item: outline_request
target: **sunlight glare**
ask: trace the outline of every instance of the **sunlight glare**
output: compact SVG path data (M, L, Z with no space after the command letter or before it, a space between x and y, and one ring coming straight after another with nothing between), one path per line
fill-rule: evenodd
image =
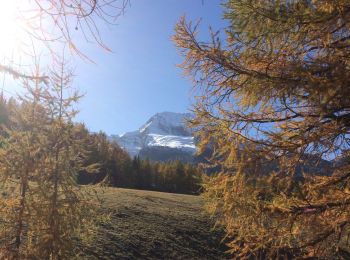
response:
M26 42L28 36L25 30L25 19L21 18L21 13L19 8L27 4L22 0L6 0L8 1L3 1L0 10L0 60L11 59L15 56L17 57L22 55L24 45L25 46L31 43Z

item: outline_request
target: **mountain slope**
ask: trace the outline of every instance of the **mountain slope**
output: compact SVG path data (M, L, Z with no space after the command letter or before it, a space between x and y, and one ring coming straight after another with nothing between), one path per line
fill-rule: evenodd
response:
M190 113L184 113L162 112L163 113L158 113L153 116L142 126L138 130L126 133L120 136L116 135L112 135L109 139L115 141L133 157L138 155L149 158L153 160L157 160L152 151L159 154L159 150L167 151L169 155L164 159L160 159L161 161L178 159L183 157L190 158L196 149L191 130L186 125L186 119L192 118ZM178 155L173 157L172 158L171 153Z

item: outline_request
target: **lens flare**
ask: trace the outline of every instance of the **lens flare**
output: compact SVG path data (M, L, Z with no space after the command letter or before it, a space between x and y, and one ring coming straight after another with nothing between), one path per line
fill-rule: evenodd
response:
M16 57L21 57L25 55L26 50L32 43L30 37L28 33L28 25L26 20L23 14L25 8L29 8L29 2L21 0L9 0L1 2L0 15L0 60L12 60Z

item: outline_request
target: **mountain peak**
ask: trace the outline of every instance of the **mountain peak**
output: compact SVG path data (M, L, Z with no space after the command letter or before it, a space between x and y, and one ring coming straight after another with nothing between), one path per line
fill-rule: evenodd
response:
M192 118L193 114L186 113L162 112L154 115L142 126L138 130L126 133L120 136L111 136L110 138L114 140L132 156L137 156L142 149L153 147L167 147L173 149L177 149L188 152L194 153L196 148L194 143L194 139L192 135L192 131L187 127L186 120Z
M165 112L161 112L163 113L158 113L154 115L139 129L140 133L153 134L170 135L191 136L191 131L187 128L186 124L186 120L193 116L189 113L183 113Z

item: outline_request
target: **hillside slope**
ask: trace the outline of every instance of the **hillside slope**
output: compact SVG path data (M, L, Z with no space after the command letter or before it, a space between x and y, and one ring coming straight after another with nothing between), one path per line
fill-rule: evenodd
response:
M213 223L208 216L202 211L203 203L200 197L196 196L164 193L147 191L111 188L104 188L101 196L104 201L104 210L108 210L112 213L111 222L101 228L94 246L89 248L84 248L85 255L83 259L227 259L227 255L223 252L227 249L221 241L223 235L221 231L212 231Z

